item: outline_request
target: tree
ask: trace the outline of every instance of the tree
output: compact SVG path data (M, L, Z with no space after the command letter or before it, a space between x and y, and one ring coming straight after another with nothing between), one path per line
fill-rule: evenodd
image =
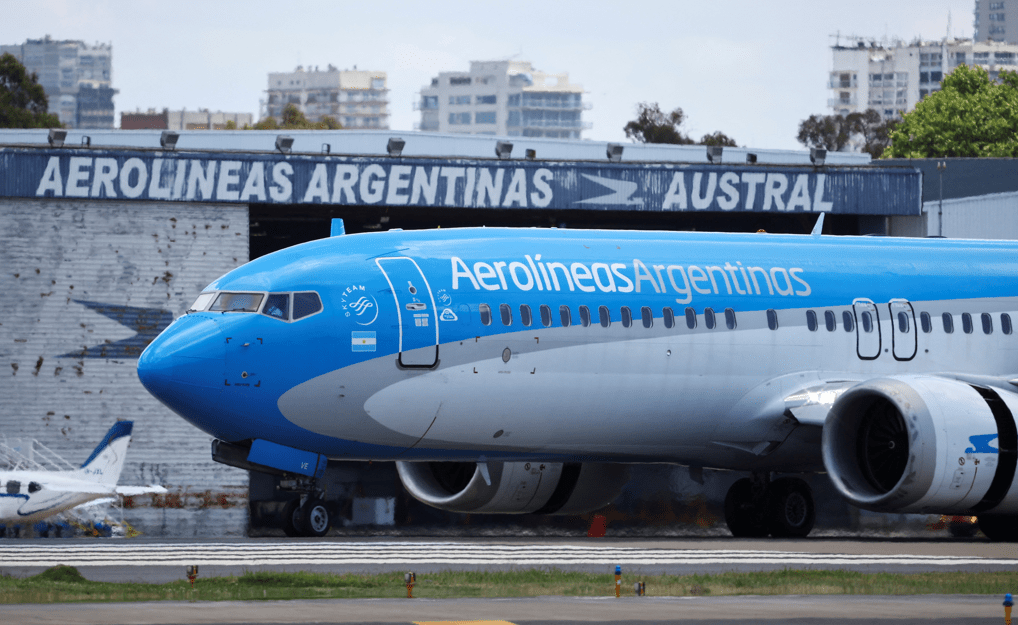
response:
M319 122L310 122L299 108L292 103L285 106L281 115L282 123L277 122L274 117L268 117L259 121L252 126L247 126L243 129L272 130L308 129L329 130L343 129L343 127L336 119L330 116L323 116Z
M47 113L48 101L43 87L38 84L38 75L34 72L29 74L23 65L12 54L6 53L0 56L0 128L58 128L62 126L57 116Z
M717 145L733 147L737 147L735 140L719 131L712 134L706 134L698 142L682 132L680 128L685 120L685 115L682 109L678 107L666 114L662 111L657 103L639 103L637 119L628 122L624 128L627 137L641 143L695 145Z
M997 83L991 81L985 69L960 65L943 80L941 90L932 93L917 104L914 110L906 114L890 134L891 144L882 156L892 158L989 157L1018 157L1018 73L1011 71L1000 71Z
M800 123L797 140L806 147L822 148L834 152L846 150L854 142L861 144L861 151L869 153L874 158L879 157L889 143L889 135L896 122L893 120L883 121L877 110L869 109L862 113L851 113L847 115L812 115Z

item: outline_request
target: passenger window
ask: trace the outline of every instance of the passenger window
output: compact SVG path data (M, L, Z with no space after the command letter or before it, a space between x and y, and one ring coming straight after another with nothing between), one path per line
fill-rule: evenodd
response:
M949 334L953 333L954 328L953 321L953 317L951 313L946 312L942 314L943 329L945 333Z
M627 328L631 327L632 323L632 315L631 311L629 307L621 307L621 319L623 327Z
M520 316L521 322L524 326L529 327L531 326L533 321L531 307L525 304L520 306Z
M666 328L670 329L674 327L675 323L674 318L674 314L673 310L669 307L663 307L663 314L664 324Z
M924 333L930 333L932 330L932 323L931 318L928 312L922 312L920 316L921 328Z
M642 322L644 327L650 329L653 325L653 315L651 309L648 307L642 307L641 310Z
M844 330L848 333L853 332L855 328L854 319L852 313L848 311L844 311L843 314L843 321L842 319Z
M984 334L988 335L992 334L993 330L992 323L992 318L990 314L986 313L982 313L981 316L982 327Z
M686 324L689 329L695 329L697 324L697 317L694 309L690 307L685 309Z
M579 307L580 322L583 327L589 327L591 323L591 318L588 306L583 305Z
M601 326L605 328L609 327L611 323L609 309L605 306L600 306L598 310L599 310L599 321Z
M830 332L836 331L837 325L836 316L834 312L828 309L825 313L825 319L826 329Z
M906 334L910 332L909 315L903 311L899 311L897 315L898 320L899 330L902 334Z
M13 480L9 480L6 484L6 491L8 494L15 495L19 493L21 485L19 481Z
M705 308L704 314L705 322L705 327L708 329L714 329L716 324L715 318L715 314L712 308L707 307L709 308Z
M560 307L560 315L561 323L563 327L569 327L571 324L571 312L569 307L564 305Z
M733 330L736 329L736 318L735 311L731 308L726 308L725 313L726 325L729 330Z
M813 310L807 310L806 315L807 320L807 324L809 331L813 332L817 331L818 327L818 322L816 314Z
M1012 327L1010 315L1006 313L1001 313L1001 331L1006 335L1012 335Z
M546 305L541 305L540 308L541 321L544 327L550 327L552 324L552 315L550 307Z
M484 326L489 326L492 320L490 307L486 304L479 304L479 314L481 322Z
M210 311L231 312L257 312L260 307L263 297L261 293L221 293L211 307Z
M507 304L500 304L500 312L501 320L504 326L508 326L512 325L512 314L511 307Z
M868 311L863 311L861 315L861 322L863 331L870 334L873 330L873 323L872 314Z
M973 326L972 319L970 314L966 312L962 314L963 333L970 334L973 332Z
M296 320L312 315L322 310L322 304L318 294L314 292L293 293L293 319Z
M266 298L266 302L262 312L268 316L284 320L288 319L289 313L289 294L271 294ZM374 306L369 301L364 306L369 307ZM373 316L374 310L368 315Z
M766 312L768 326L770 330L777 330L779 326L778 323L778 317L775 309L768 309Z
M39 483L35 482L30 482L28 489L29 493L34 493L40 490L42 490L42 486Z

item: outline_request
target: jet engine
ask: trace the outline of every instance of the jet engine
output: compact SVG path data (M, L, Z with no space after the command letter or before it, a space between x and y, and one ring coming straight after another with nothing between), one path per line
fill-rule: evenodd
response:
M465 513L492 513L581 514L604 507L618 496L629 478L629 471L626 465L589 463L489 462L396 462L399 476L410 494L423 503L444 510Z
M951 379L919 375L890 377L867 381L849 389L834 403L824 425L822 448L824 464L836 488L855 506L880 512L1013 515L1018 512L1018 489L1014 486L1018 441L1014 415L1018 413L1018 396L1007 391Z

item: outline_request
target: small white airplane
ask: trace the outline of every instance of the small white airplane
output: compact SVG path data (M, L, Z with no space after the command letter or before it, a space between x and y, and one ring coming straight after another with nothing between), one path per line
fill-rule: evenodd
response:
M33 523L83 504L122 495L131 495L149 492L166 492L162 486L129 487L117 485L123 466L133 426L132 421L119 421L112 426L100 443L79 469L71 471L52 471L30 470L0 471L0 524Z

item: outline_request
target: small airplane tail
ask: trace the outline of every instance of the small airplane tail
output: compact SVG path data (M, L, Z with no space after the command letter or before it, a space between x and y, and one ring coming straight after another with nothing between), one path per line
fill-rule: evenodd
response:
M133 427L133 421L119 421L113 425L99 444L77 472L81 479L93 481L106 486L115 487L119 479L123 466Z

